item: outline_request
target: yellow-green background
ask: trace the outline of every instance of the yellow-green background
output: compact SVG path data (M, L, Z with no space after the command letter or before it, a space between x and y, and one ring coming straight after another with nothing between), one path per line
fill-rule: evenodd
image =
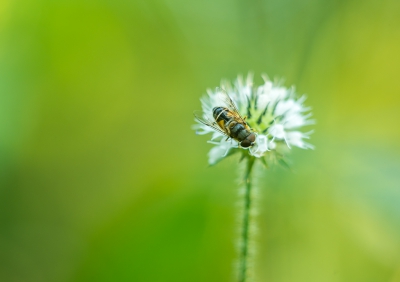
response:
M190 127L193 122L192 111L200 109L199 98L207 88L217 86L222 78L234 79L238 73L255 72L256 83L261 83L260 73L265 72L271 77L285 77L285 86L296 85L299 94L306 93L317 123L311 141L317 147L313 152L294 149L291 156L293 171L278 168L264 171L265 176L260 185L258 251L256 275L259 281L400 281L400 2L396 0L373 1L273 0L131 1L125 0L21 1L1 0L0 9L0 282L56 281L133 281L137 282L188 281L232 281L232 267L235 257L237 159L233 158L211 168L207 167L208 138L196 136Z

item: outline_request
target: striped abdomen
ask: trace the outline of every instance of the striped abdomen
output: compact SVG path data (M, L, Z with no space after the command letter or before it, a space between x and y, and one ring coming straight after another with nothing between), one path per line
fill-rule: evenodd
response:
M214 118L221 129L226 132L228 136L240 142L242 147L248 147L252 145L255 140L255 134L250 131L246 124L243 124L243 120L236 120L238 119L236 115L232 113L229 109L222 107L215 107L213 110L213 114Z

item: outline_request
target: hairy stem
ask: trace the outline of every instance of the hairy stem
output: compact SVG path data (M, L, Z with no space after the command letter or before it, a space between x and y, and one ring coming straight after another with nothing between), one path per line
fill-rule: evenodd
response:
M252 185L251 178L251 174L255 159L254 157L250 157L247 161L246 169L244 177L245 185L244 206L243 213L243 217L241 239L241 243L239 267L239 282L246 282L248 264L249 242L249 228L250 222L251 200L251 191Z

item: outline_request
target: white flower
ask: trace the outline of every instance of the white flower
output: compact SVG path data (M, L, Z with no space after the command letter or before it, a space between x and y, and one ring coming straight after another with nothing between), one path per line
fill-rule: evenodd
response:
M268 140L267 136L263 135L259 134L261 135L257 135L256 141L254 145L253 146L249 148L250 154L251 154L256 157L262 157L267 150L268 152Z
M201 98L203 112L198 116L197 123L193 128L200 134L213 133L210 143L215 145L209 153L209 164L215 164L226 156L236 152L243 152L248 155L259 158L274 159L280 159L291 147L298 147L304 149L310 149L314 147L303 140L308 139L312 131L305 133L299 131L301 127L312 124L310 109L302 104L307 99L304 95L297 99L293 87L289 89L271 81L264 75L264 84L257 86L253 86L253 75L249 74L245 80L241 75L234 81L233 86L229 81L223 80L220 87L214 91L208 90L206 95ZM246 131L249 135L252 131L255 135L255 140L250 147L240 146L242 140L234 138L223 128L216 124L213 114L213 109L217 107L226 107L232 109L227 102L231 98L241 116L246 118L246 122L250 129Z
M229 141L225 141L225 137L218 142L209 142L216 145L210 150L209 155L209 162L210 164L214 164L216 163L223 158L229 154L230 149L238 147L236 142L234 143Z

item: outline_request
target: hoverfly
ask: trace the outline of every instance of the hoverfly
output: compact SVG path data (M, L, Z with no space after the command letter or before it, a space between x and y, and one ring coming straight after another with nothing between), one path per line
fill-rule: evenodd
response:
M246 116L244 119L240 114L238 109L232 100L226 92L222 91L224 97L221 102L225 104L224 106L218 106L213 108L212 111L214 121L210 120L206 116L203 112L195 112L194 114L196 119L200 122L212 128L216 131L228 137L226 140L233 139L237 141L239 146L243 148L248 148L254 145L256 137L256 135L246 122Z

